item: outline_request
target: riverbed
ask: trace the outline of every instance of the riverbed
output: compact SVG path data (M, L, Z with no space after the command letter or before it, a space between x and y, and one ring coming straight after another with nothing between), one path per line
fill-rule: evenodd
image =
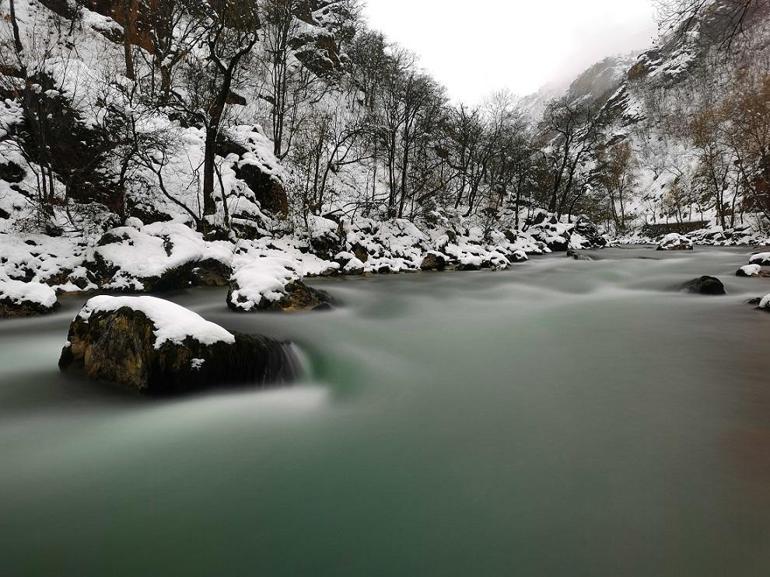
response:
M642 247L591 252L592 262L549 256L499 272L422 274L316 281L344 305L330 313L240 316L226 311L224 290L197 290L165 296L228 328L290 340L301 349L307 374L293 386L264 390L233 390L172 400L145 399L56 371L69 322L85 299L69 297L55 316L0 322L0 575L7 577L354 577L492 576L765 577L770 564L770 317L745 303L770 291L770 279L738 279L734 275L750 253L744 249L701 249L692 254L663 254ZM707 273L725 281L728 297L705 297L678 293L678 285Z

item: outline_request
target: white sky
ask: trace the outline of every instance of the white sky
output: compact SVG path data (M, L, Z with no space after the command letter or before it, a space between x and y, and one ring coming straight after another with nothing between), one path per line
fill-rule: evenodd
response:
M418 54L425 69L447 86L453 99L475 104L497 89L506 88L525 96L546 84L570 79L604 57L648 47L656 36L652 0L366 0L365 14L372 28L382 31L390 39Z

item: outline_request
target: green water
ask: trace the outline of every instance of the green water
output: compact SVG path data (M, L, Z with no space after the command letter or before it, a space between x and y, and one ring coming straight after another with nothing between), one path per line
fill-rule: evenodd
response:
M733 278L747 251L719 249L664 257L644 249L602 251L597 262L577 262L555 257L534 261L503 273L430 274L321 282L346 305L330 314L288 316L234 316L226 311L222 291L198 291L175 295L172 299L231 329L293 339L305 353L311 375L293 387L266 391L240 391L175 400L148 401L56 373L56 363L69 321L83 301L75 298L56 317L0 323L0 577L240 577L325 576L764 577L770 572L770 317L744 304L744 300L770 292L770 280ZM718 274L726 283L731 296L712 299L678 294L671 287L702 274Z

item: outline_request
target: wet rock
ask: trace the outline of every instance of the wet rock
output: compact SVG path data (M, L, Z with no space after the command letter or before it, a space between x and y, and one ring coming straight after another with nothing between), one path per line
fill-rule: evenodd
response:
M587 261L589 262L595 260L590 257L586 255L581 254L575 250L571 249L567 251L567 257L571 258L578 261Z
M447 266L447 259L439 253L435 252L429 252L423 259L420 267L422 271L444 271Z
M717 278L708 276L704 276L688 282L681 286L681 290L688 293L712 296L719 296L726 295L726 291L722 282Z
M167 301L150 297L96 297L90 300L71 324L67 343L62 352L58 366L63 371L82 370L91 378L115 383L144 393L159 394L177 394L216 386L261 385L289 380L296 376L296 360L288 345L263 337L233 334L190 311Z

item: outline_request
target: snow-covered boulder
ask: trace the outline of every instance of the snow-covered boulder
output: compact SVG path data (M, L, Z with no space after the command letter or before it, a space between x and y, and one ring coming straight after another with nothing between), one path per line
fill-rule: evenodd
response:
M7 279L9 280L0 280L0 318L31 316L50 313L58 307L57 297L55 291L47 285L36 282L25 282Z
M749 262L754 265L766 266L770 266L770 252L762 252L764 253L759 253L752 255Z
M294 375L296 364L292 350L284 344L266 338L234 334L215 324L207 321L195 313L171 302L152 297L119 297L101 296L90 299L71 324L67 343L62 352L59 364L61 370L83 370L91 378L117 383L143 392L163 394L180 393L217 385L263 384L291 379Z
M262 257L250 262L242 263L236 269L231 278L227 301L229 308L236 312L280 311L289 312L327 308L332 299L326 293L309 287L303 283L295 262L285 258L273 257Z
M693 241L687 237L676 233L672 233L662 238L657 248L658 251L690 251L694 249Z
M758 264L750 264L742 267L736 272L736 276L741 277L747 278L756 277L770 277L770 271L765 270Z
M712 296L721 296L726 294L726 290L722 282L717 278L709 276L704 276L697 279L694 279L684 284L681 288L682 292Z
M179 289L194 285L213 286L226 286L231 272L233 245L225 241L207 242L202 235L181 223L170 222L150 224L137 229L135 224L113 229L101 238L87 266L102 288L123 292L149 292Z

